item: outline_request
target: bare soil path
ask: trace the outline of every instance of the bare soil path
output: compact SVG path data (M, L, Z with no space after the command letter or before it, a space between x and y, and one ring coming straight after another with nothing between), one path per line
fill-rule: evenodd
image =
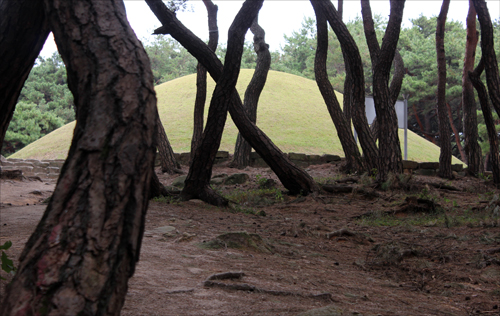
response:
M322 192L316 196L290 197L281 192L282 187L260 190L264 178L277 180L269 169L249 168L243 171L217 166L213 174L246 172L251 180L244 184L216 187L223 193L241 204L229 209L216 208L200 201L178 202L167 199L150 201L140 263L129 283L129 289L122 315L420 315L500 315L500 207L496 207L500 202L491 202L499 191L487 181L468 177L446 182L438 178L413 176L410 180L388 191L374 191L368 177L354 177L357 183L337 183L342 177L332 165L309 166L308 171L318 182L354 187L352 193L334 193ZM11 258L17 259L26 241L43 214L45 206L39 203L51 195L55 182L1 180L0 243L11 240L14 246L6 252ZM204 282L212 275L227 272L244 273L241 278L214 279ZM429 200L440 205L434 212L427 213L418 199ZM159 174L160 180L167 185L176 177ZM438 189L436 184L446 184L460 191ZM6 284L2 281L2 292Z

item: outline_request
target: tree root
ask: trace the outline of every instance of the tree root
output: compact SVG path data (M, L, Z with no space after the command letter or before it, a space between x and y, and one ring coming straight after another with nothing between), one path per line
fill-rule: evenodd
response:
M220 195L214 190L207 186L203 187L204 188L198 190L194 188L189 188L186 186L181 193L181 199L185 201L198 198L207 203L219 207L227 207L230 201Z

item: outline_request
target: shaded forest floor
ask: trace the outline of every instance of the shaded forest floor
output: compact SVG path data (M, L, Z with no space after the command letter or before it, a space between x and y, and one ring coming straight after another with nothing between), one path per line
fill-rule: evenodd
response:
M308 167L307 171L331 193L324 191L315 196L299 197L287 196L271 170L264 168L231 169L219 164L214 170L213 175L245 172L251 179L244 184L215 186L217 190L233 201L238 203L227 209L217 208L196 200L181 203L172 198L164 198L151 201L147 216L140 261L132 278L122 315L476 315L500 315L500 208L499 191L487 180L463 177L448 182L439 178L416 176L395 178L387 190L374 189L372 178L341 175L335 165L326 164ZM39 203L50 195L55 182L1 180L0 243L11 240L14 245L6 253L16 259L44 211L45 205ZM160 180L168 186L176 176L159 174Z

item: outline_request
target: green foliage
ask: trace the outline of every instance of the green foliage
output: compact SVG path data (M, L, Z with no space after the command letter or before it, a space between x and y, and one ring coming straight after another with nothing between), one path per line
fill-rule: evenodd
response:
M2 250L4 250L8 250L12 245L12 241L7 241L2 245L0 247L0 251L1 249L2 251L0 259L1 263L1 269L7 273L13 274L16 270L16 268L15 268L12 260L8 258L7 254ZM7 280L6 279L0 276L0 279L5 280Z

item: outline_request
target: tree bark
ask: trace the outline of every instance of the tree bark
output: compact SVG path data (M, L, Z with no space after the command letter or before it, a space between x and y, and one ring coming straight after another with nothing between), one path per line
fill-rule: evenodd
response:
M498 115L500 116L500 79L498 65L494 49L494 37L492 24L488 9L484 0L473 0L474 5L481 27L481 43L482 59L484 59L484 66L486 74L486 78L489 95L493 106Z
M349 71L351 80L346 80L344 95L350 95L352 108L352 119L359 138L365 159L365 164L370 171L378 168L378 151L370 131L367 121L365 110L365 100L364 81L363 66L357 45L339 16L333 4L329 1L311 0L311 3L316 12L322 11L337 36L342 47L346 65L346 71Z
M482 158L481 148L478 141L477 117L473 86L467 73L474 70L475 55L478 38L478 32L476 29L476 12L473 3L469 0L469 9L466 22L467 26L467 36L464 63L462 79L462 97L463 117L464 149L466 157L465 161L468 166L468 173L476 177L484 168L482 164Z
M255 150L264 160L276 174L284 186L288 189L290 194L307 194L317 191L318 187L312 178L303 170L294 165L279 148L275 146L265 133L260 130L247 116L238 93L235 89L232 96L233 100L229 107L229 111L233 120L239 131ZM200 62L206 67L213 79L217 82L222 75L223 65L213 52L209 49L205 43L198 38L178 21L174 14L169 11L160 0L146 0L151 9L160 21L163 26L154 31L157 33L167 33L177 40Z
M257 58L256 67L252 78L245 92L244 101L244 106L251 121L255 124L257 119L257 110L259 98L267 79L268 72L270 68L271 60L271 56L269 51L269 47L265 42L265 31L259 26L257 17L250 28L250 29L254 35L254 49L257 54ZM242 169L250 164L251 145L242 137L241 133L238 133L233 159L230 166Z
M148 192L156 146L153 140L156 132L156 101L150 64L145 51L127 22L123 2L94 0L44 0L45 12L68 73L68 85L74 96L77 122L71 146L53 195L42 218L21 254L18 270L9 287L0 308L0 315L30 315L44 313L48 315L119 315L126 295L128 278L132 276L138 259L144 227L144 220L148 203Z
M207 88L207 69L200 63L198 63L197 68L197 82L196 80L197 89L194 108L194 116L193 133L191 145L191 155L190 160L192 161L195 152L201 141L203 131L204 117L204 109L206 100ZM208 46L215 53L218 43L218 32L217 17L218 7L210 0L202 0L207 10L208 16L208 21L209 39Z
M158 114L156 120L157 128L157 136L156 134L161 167L162 172L170 174L182 173L180 165L175 158L173 150L171 146L164 128Z
M460 154L461 159L464 161L466 160L466 156L462 146L459 133L455 126L453 122L453 117L451 107L448 102L445 102L447 110L449 121L450 126L452 131L454 135L458 150Z
M491 111L488 100L488 94L485 86L480 79L480 76L484 69L484 54L474 72L467 73L472 83L478 94L478 96L488 134L490 149L489 157L491 161L494 184L500 184L500 165L499 142L494 120ZM488 165L485 162L485 167Z
M335 126L346 158L346 171L362 173L365 168L350 126L347 122L343 113L332 86L328 78L326 64L328 49L328 27L326 18L321 11L317 11L315 6L316 21L317 25L317 47L314 66L315 66L315 73L316 81L324 100L330 115Z
M0 107L0 148L2 148L5 135L13 115L18 98L26 80L47 38L50 31L47 19L43 10L43 3L40 1L20 0L12 1L5 0L0 2L0 59L2 62L0 64L0 94L1 98Z
M444 44L445 26L450 0L443 0L443 2L440 13L437 19L436 38L437 63L438 73L437 96L437 104L439 128L440 143L439 171L438 175L443 178L453 179L451 167L451 145L449 137L450 135L450 127L447 115L446 106L446 65Z

